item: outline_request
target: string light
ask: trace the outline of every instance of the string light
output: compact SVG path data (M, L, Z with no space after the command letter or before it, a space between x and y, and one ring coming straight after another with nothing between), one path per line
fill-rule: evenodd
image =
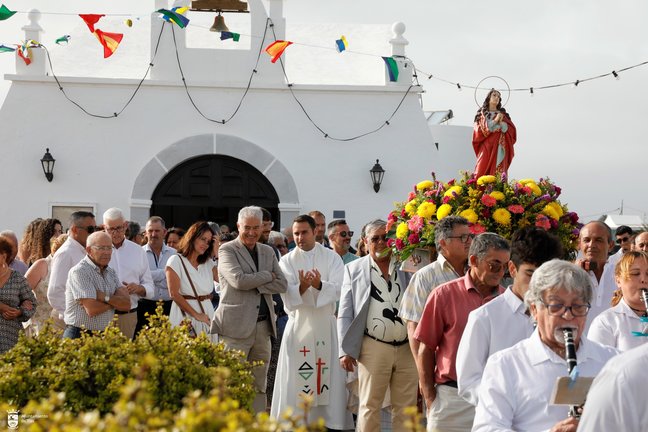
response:
M574 83L574 88L577 88L580 82L580 80L576 80Z
M612 76L613 75L615 79L619 80L619 75L614 69L612 72Z
M459 91L463 90L462 89L461 85L458 83L456 83L456 85Z
M530 87L529 92L530 90L530 95L532 96L534 95L534 91L533 87Z

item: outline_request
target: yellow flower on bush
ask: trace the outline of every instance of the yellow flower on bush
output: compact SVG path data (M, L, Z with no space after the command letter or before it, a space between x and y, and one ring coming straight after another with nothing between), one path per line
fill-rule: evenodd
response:
M563 215L563 211L561 206L557 203L556 202L552 202L548 204L543 208L542 213L551 218L555 220L557 220Z
M459 214L471 223L476 223L478 219L478 215L476 213L473 209L466 209Z
M418 183L416 186L417 191L422 191L427 189L431 189L434 185L434 183L433 182L429 180L425 180Z
M482 186L486 184L492 183L496 181L496 177L492 175L486 175L479 177L477 181L477 185Z
M448 197L452 198L456 195L459 196L463 193L463 188L460 186L452 186L444 193L444 197Z
M436 215L438 220L440 220L449 215L452 211L452 207L448 204L442 204L438 209Z
M396 232L396 236L397 238L402 240L406 239L409 231L408 226L406 222L401 222L397 227Z
M504 199L505 197L504 193L503 193L499 191L493 191L489 194L498 201L500 201Z
M437 209L435 204L430 202L425 201L427 202L423 202L418 208L417 213L416 214L425 219L430 219L435 213Z
M509 211L503 208L499 208L493 212L493 218L498 224L507 226L510 225L511 221L511 215Z
M410 200L405 206L405 210L406 212L410 217L416 214L417 208L417 204L416 200Z

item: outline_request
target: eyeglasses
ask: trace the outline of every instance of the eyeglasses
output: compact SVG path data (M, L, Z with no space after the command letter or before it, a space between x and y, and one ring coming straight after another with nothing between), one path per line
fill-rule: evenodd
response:
M342 232L336 233L339 234L342 238L346 238L348 236L349 238L353 237L354 233L354 231L350 231L346 232L344 231L340 231Z
M616 241L617 244L622 244L630 240L630 237L624 237L622 238L617 238Z
M570 306L566 306L563 304L548 304L541 300L540 302L546 307L550 315L555 316L562 316L568 309L574 317L581 317L586 316L592 306L589 304L574 304Z
M79 229L80 229L84 230L88 232L88 234L92 234L92 233L100 230L100 228L95 226L91 226L93 225L85 227L81 226L75 226Z
M495 262L486 262L487 266L488 264L489 271L494 272L499 272L505 267L505 263L502 263L498 261L493 261Z
M463 243L467 243L469 239L470 240L471 240L475 238L475 234L471 234L473 233L469 234L465 234L454 236L449 236L446 238L454 239L452 238L461 239L459 240Z
M122 224L121 226L110 228L111 227L106 227L105 229L106 231L111 233L120 232L125 230L125 228Z
M387 240L387 235L381 235L377 236L373 236L370 238L370 242L373 243L377 243L380 241L386 242Z
M112 250L112 246L98 246L92 245L91 247L96 250L104 252L110 251Z

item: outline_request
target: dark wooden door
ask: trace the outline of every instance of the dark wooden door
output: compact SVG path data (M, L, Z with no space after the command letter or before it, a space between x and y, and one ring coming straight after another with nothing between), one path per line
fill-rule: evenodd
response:
M161 216L165 220L167 227L175 226L185 228L199 220L213 221L219 224L227 224L234 229L240 208L250 205L257 205L267 209L271 212L276 227L280 226L278 206L278 196L273 186L264 175L251 165L241 160L226 156L208 155L186 161L176 167L165 176L154 191L152 199L151 215Z

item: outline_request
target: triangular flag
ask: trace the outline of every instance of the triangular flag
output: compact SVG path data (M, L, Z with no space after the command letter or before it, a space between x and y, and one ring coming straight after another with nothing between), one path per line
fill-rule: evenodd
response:
M172 11L182 15L185 15L186 13L189 9L189 7L185 6L181 7L174 7L170 10Z
M240 34L226 31L222 31L221 34L220 39L222 40L233 39L234 42L238 42L240 38Z
M9 52L13 52L17 50L14 48L3 45L0 45L0 53Z
M98 29L94 33L103 47L104 47L104 58L110 57L115 51L118 47L123 37L123 34L116 33L112 33L104 32Z
M346 49L348 45L346 38L343 34L340 39L336 40L336 44L338 52L342 52L342 51L346 50Z
M188 24L190 20L178 12L165 9L160 9L156 11L162 14L164 19L167 21L170 21L176 24L181 28L185 28Z
M17 45L17 55L24 61L26 65L30 65L32 61L32 53L30 41L29 41L21 45Z
M265 51L272 57L271 62L274 63L279 59L287 47L293 43L289 41L277 40L268 46Z
M71 37L70 35L65 35L55 40L55 43L58 45L65 43L65 44L69 43L69 41Z
M386 65L389 76L389 78L391 82L396 82L398 79L399 72L397 63L396 62L392 57L382 57Z
M16 12L17 11L12 11L7 8L3 3L0 7L0 21L2 20L6 20L13 16Z
M95 32L94 24L96 24L101 18L105 16L106 15L100 14L79 14L79 15L84 21L88 27L91 33Z

